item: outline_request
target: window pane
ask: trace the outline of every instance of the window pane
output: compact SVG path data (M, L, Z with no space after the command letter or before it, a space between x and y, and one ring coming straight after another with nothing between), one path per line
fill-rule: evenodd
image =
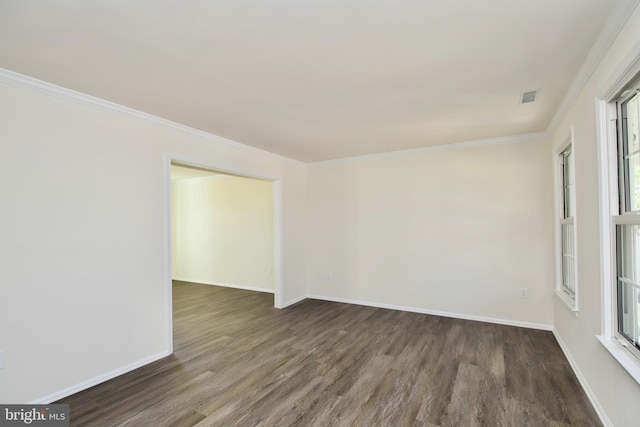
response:
M562 243L562 289L573 298L575 295L575 259L574 236L574 223L564 223L561 225Z
M565 151L561 153L562 165L563 192L564 214L564 218L570 218L574 217L575 213L573 193L574 191L573 173L574 165L574 160L573 153L570 145Z
M639 121L638 112L639 114L638 108L639 96L637 94L624 103L626 111L627 127L627 149L629 154L636 152L640 149L640 142L638 132Z
M618 264L617 269L618 331L637 347L640 343L640 286L638 282L640 267L640 225L617 225L617 260Z
M638 93L622 104L623 128L625 164L625 178L626 190L625 188L626 211L640 211L640 139L639 98Z
M628 159L628 184L629 188L628 201L629 199L628 210L635 211L640 210L640 162L639 153L634 153Z
M640 288L634 284L629 283L618 280L618 312L619 332L638 348L640 348Z

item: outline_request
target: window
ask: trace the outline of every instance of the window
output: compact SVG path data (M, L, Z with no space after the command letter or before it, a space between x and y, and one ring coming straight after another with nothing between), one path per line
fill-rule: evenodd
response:
M615 270L614 309L615 335L618 340L635 355L640 358L640 137L640 83L625 91L617 100L617 148L618 190L618 213L613 215L613 223L615 227Z
M622 62L626 67L620 67L610 79L608 87L603 89L596 103L598 118L599 161L600 165L599 176L601 263L602 306L602 334L596 338L639 385L640 383L640 299L638 286L640 278L640 147L638 139L639 133L640 48L629 53Z
M577 286L576 271L575 213L574 165L574 160L572 138L568 144L558 155L557 171L559 188L559 240L559 266L558 283L556 287L556 292L561 298L572 310L577 311L576 284Z

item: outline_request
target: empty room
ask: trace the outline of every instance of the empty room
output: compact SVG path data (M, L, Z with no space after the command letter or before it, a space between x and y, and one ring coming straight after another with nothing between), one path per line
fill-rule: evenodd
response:
M637 426L640 379L640 0L476 1L149 1L0 0L0 424L4 425L145 426Z

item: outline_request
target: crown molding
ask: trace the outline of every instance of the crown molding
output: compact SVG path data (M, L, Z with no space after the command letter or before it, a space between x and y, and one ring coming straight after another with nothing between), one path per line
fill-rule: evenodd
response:
M548 126L547 132L552 133L557 129L563 116L566 114L588 82L622 29L627 22L632 13L640 3L640 0L627 0L619 3L611 12L604 26L581 67L578 73L574 79Z
M631 83L636 83L632 80L640 71L640 39L634 45L619 64L616 70L612 73L612 77L603 86L597 94L598 98L607 101L605 102L610 102L616 97L620 96L621 92Z
M50 83L6 69L0 67L0 82L28 89L42 94L104 111L113 112L138 119L165 127L180 131L237 149L293 163L304 167L306 163L241 143L184 125L112 102Z
M350 162L362 160L405 156L419 154L442 152L491 146L496 145L501 145L525 142L544 139L550 135L546 132L540 132L516 135L484 139L437 145L416 148L355 156L312 162L308 163L309 166L317 166L334 163Z

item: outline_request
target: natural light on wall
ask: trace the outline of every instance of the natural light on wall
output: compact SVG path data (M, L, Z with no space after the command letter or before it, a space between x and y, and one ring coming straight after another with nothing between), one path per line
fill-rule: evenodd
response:
M266 181L216 173L193 176L193 170L184 178L186 168L172 166L172 266L174 279L199 283L243 288L273 293L274 287L273 275L274 257L273 212L273 183Z

